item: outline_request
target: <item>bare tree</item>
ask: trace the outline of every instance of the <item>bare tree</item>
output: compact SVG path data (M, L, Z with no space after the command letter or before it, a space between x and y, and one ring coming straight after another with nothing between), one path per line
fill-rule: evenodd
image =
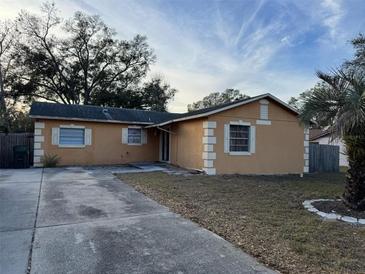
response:
M0 126L9 132L10 124L9 114L7 110L7 104L6 99L9 95L9 91L6 86L7 86L7 79L10 72L11 66L13 61L12 54L12 50L15 42L16 36L16 28L14 23L9 21L0 22L0 119L1 117Z
M67 104L90 104L101 101L99 97L114 94L120 95L132 86L137 85L146 74L155 57L148 45L145 37L138 35L129 41L117 39L115 31L107 26L98 16L90 16L77 11L72 18L64 22L58 17L54 4L45 3L42 7L43 16L36 16L23 11L19 17L19 26L26 41L18 46L17 63L20 73L25 72L19 80L13 84L19 95L30 99L41 98L49 101L60 102ZM58 35L60 31L64 35ZM116 105L115 101L110 103Z

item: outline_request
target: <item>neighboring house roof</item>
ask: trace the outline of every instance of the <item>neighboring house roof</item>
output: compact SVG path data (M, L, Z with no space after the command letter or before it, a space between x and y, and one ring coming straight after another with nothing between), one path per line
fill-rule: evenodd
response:
M80 120L97 121L117 123L128 123L143 124L151 126L161 126L175 122L199 118L204 117L246 104L266 98L269 98L275 101L287 109L297 114L299 113L293 108L276 97L270 94L261 95L232 102L208 108L185 113L176 113L160 112L140 110L133 109L105 107L85 105L71 105L51 103L41 102L37 102L33 103L30 112L30 118L36 118L59 119L74 120Z
M327 128L326 130L322 129L310 129L309 132L309 140L312 141L313 141L322 137L324 137L330 134L330 132Z

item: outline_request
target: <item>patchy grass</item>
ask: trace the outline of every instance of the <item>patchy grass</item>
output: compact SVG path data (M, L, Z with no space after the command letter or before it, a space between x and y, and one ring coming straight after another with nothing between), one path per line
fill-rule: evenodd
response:
M365 273L365 227L353 226L346 223L335 221L325 221L316 215L310 213L303 208L302 203L305 199L326 198L335 198L340 196L343 190L344 174L331 174L311 175L301 178L294 176L207 176L200 175L188 176L170 175L163 173L140 173L119 175L120 179L130 184L140 191L168 207L173 211L186 217L221 236L252 255L265 264L284 273Z

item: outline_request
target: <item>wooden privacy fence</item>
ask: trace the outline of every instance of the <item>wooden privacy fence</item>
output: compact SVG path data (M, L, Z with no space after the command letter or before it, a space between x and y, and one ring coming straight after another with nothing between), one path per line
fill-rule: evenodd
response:
M34 137L33 133L11 133L7 134L3 133L0 133L0 168L27 168L33 165L33 151ZM19 149L25 150L26 148L26 153L23 151L18 154L17 157L14 153L14 146L25 146Z
M339 146L310 143L309 148L309 172L339 172Z

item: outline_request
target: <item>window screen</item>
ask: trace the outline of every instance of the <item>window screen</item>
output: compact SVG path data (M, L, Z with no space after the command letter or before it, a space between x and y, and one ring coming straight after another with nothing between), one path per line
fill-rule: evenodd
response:
M249 126L237 125L230 125L230 151L233 152L249 152L249 134L250 128Z
M141 129L139 128L128 128L128 143L131 144L141 144Z
M84 142L85 131L84 129L74 128L60 128L59 135L59 144L62 145L82 145L86 144Z

